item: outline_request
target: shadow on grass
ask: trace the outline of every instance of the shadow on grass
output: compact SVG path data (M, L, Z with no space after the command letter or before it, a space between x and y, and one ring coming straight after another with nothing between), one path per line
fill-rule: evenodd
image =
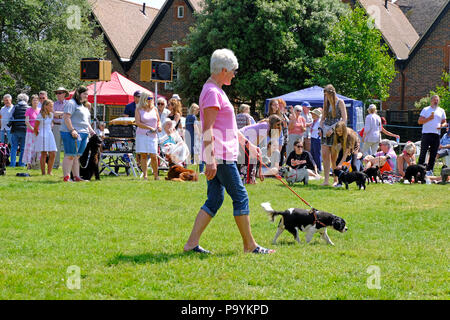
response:
M225 257L234 255L233 252L214 254L201 254L194 252L182 252L178 253L148 253L133 255L118 254L107 262L107 266L111 266L118 265L119 263L148 264L153 264L166 263L172 260L177 259L190 258L194 257L201 260L207 259L215 257Z

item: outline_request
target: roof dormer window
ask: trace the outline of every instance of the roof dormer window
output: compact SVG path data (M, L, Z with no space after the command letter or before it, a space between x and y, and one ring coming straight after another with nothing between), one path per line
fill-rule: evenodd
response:
M177 18L181 19L184 18L184 6L178 6L177 9Z

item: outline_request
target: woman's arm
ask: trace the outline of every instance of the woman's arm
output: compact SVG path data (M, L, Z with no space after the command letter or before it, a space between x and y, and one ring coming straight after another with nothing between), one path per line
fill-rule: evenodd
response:
M217 172L217 165L215 160L214 139L213 125L214 125L219 109L218 107L212 107L204 108L204 114L202 128L203 126L203 151L204 159L206 163L205 175L208 180L210 180L214 178Z
M40 122L39 120L35 120L35 123L34 130L33 130L35 135L38 136L38 131L40 123Z
M347 113L345 104L343 100L340 100L339 103L339 107L341 112L342 122L343 120L346 124L347 122Z
M399 175L403 177L405 174L403 166L403 159L404 155L399 155L401 156L398 156L396 161L397 163L397 167Z
M73 138L78 138L78 134L76 130L74 128L71 121L71 114L69 113L64 113L63 117L64 123L65 121L66 126L71 134Z
M400 139L400 136L392 133L388 131L383 127L382 126L381 132L389 136L395 137L396 139Z
M34 131L34 129L31 125L29 121L29 116L26 116L25 119L25 123L28 129L31 129L29 130Z

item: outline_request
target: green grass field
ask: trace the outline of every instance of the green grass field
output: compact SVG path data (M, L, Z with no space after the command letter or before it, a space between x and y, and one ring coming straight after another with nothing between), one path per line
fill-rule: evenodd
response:
M335 213L346 220L349 228L345 235L332 230L328 232L336 246L326 245L316 233L311 244L297 244L288 232L282 234L277 245L271 245L278 224L270 222L259 203L269 201L275 209L306 206L276 179L269 179L247 187L250 199L252 230L258 244L278 250L274 255L243 254L240 236L232 216L232 204L229 197L202 237L200 245L215 252L211 257L183 252L183 246L190 232L198 210L205 200L206 184L204 175L198 183L179 183L164 181L144 181L125 176L115 177L102 176L102 182L78 183L62 183L61 170L56 171L54 177L42 176L32 169L30 178L15 177L16 173L25 170L8 168L7 176L0 176L0 235L0 299L294 299L449 299L449 231L450 185L404 185L370 184L365 191L359 191L354 183L348 190L320 186L316 180L308 186L296 185L293 189L317 208ZM80 270L79 289L71 265Z

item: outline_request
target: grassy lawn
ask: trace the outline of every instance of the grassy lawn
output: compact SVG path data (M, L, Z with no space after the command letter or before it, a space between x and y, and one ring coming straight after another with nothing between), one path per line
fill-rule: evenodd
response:
M278 250L270 256L244 254L240 237L232 216L232 204L229 197L202 237L201 245L215 253L212 257L183 253L182 248L190 232L198 210L205 200L206 184L204 175L198 183L177 183L165 181L142 181L128 176L112 177L102 176L102 182L78 183L62 183L61 170L56 171L53 177L43 176L32 169L30 178L16 177L16 173L25 170L8 168L7 176L0 176L0 230L1 238L0 261L0 299L377 299L449 299L449 231L450 185L402 185L370 184L365 191L357 190L355 183L347 190L321 186L314 180L309 186L297 185L293 188L314 207L334 213L346 219L349 229L344 235L329 229L335 247L327 246L316 233L311 244L297 244L288 232L282 234L277 245L271 245L279 218L272 224L260 206L261 202L270 201L275 209L294 207L306 208L304 204L277 180L269 179L247 187L250 198L252 230L258 244ZM74 279L70 266L77 266L81 272L80 289L69 289L66 281ZM379 271L379 290L367 285L376 283L373 268Z

